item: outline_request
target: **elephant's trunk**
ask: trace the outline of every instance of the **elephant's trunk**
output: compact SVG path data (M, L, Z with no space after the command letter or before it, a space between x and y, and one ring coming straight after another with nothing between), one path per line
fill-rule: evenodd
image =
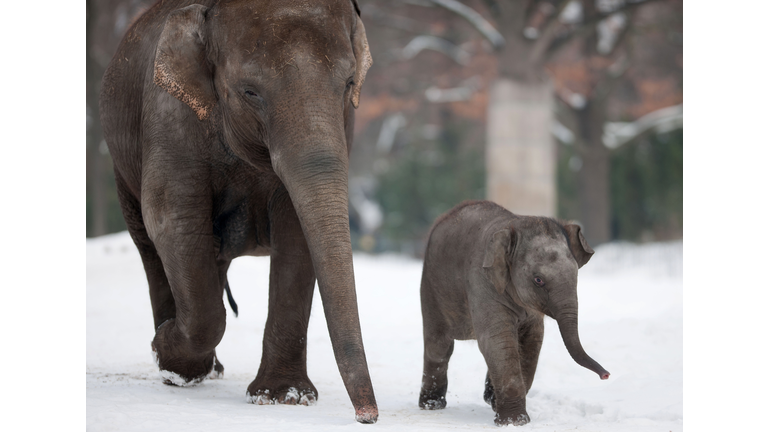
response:
M567 309L562 309L555 313L554 317L558 323L562 339L569 353L575 362L584 367L598 374L602 380L608 379L611 374L586 353L581 344L578 331L578 315L577 308L569 308Z
M313 262L334 352L340 373L356 412L356 420L362 423L372 423L377 420L378 411L364 350L357 306L348 213L348 156L342 130L327 130L322 134L315 130L298 129L299 133L298 140L293 142L294 150L288 147L272 152L272 162L276 172L286 186L299 218ZM326 126L335 122L321 122Z

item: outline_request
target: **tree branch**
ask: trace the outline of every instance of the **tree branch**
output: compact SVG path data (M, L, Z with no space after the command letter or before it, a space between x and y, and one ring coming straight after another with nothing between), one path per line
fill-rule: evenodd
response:
M440 52L451 58L456 62L462 65L468 65L471 56L467 51L445 39L429 35L420 35L411 40L402 50L400 56L404 60L408 60L414 58L421 50L429 49Z
M506 42L503 36L489 22L473 9L456 0L430 0L435 4L451 11L461 16L471 23L493 46L497 50L502 48Z
M595 26L601 21L616 13L632 11L641 6L654 2L659 0L647 0L640 2L626 3L621 7L607 13L598 13L593 16L588 18L574 31L558 39L554 40L548 48L543 56L544 61L550 59L562 49L570 42L575 39L589 34L595 30Z
M624 27L614 43L613 44L608 52L603 55L609 57L616 52L618 48L624 44L628 34L630 33L633 26L632 24L632 20L634 17L634 11L627 11L625 14L626 21Z
M425 24L410 18L399 16L388 12L372 4L371 5L367 5L363 12L367 21L370 20L376 25L389 27L408 32L418 34L424 32L427 27Z
M563 0L560 3L544 25L544 29L540 36L535 42L531 52L530 60L535 64L543 64L543 61L549 56L546 56L547 51L562 25L559 18L563 10L569 2L569 0Z

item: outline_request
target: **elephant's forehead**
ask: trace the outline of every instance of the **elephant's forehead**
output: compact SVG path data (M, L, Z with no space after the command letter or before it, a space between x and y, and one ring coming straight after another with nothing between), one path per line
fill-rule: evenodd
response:
M344 10L336 5L328 5L335 2L278 1L261 3L255 2L242 2L223 8L219 14L220 30L225 38L220 48L228 52L226 56L232 59L240 57L258 59L267 59L271 62L279 65L296 63L294 60L303 58L311 62L323 61L337 63L344 60L351 52L351 42L350 37L354 12L350 5Z
M544 235L536 235L529 240L528 245L528 252L525 259L532 264L549 264L562 261L567 261L570 254L565 239L559 239Z
M341 6L350 3L347 7L340 7L337 1L277 0L279 1L232 1L221 5L215 14L220 24L220 29L233 41L240 41L244 43L254 39L268 40L273 39L289 42L297 35L302 36L311 35L317 38L321 35L334 35L340 31L349 34L355 13L351 8L351 2L340 2Z
M241 8L260 12L267 16L273 16L277 14L336 14L344 12L353 12L352 0L223 0L218 3L222 8L235 9Z

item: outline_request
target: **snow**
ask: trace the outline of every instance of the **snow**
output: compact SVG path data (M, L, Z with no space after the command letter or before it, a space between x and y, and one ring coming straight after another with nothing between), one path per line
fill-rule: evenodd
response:
M381 416L375 426L357 424L334 359L319 295L315 295L308 335L308 372L320 395L312 406L257 405L246 402L246 390L258 369L261 356L261 339L267 312L269 258L244 257L234 261L228 273L231 289L241 311L236 319L227 305L227 330L216 352L225 369L223 379L209 380L188 388L163 385L149 345L154 333L147 285L139 255L126 232L86 241L86 421L88 430L120 431L215 430L243 431L264 428L333 431L349 428L402 431L495 430L493 411L482 399L486 367L475 341L457 341L448 372L447 408L428 412L417 407L422 369L422 335L419 296L421 261L400 256L355 254L354 263L365 348ZM613 431L681 431L683 426L683 313L682 242L639 245L618 243L603 245L579 274L580 332L585 350L612 374L606 381L573 362L564 347L555 322L547 318L545 336L534 384L526 400L531 422L523 428L534 431L590 430Z

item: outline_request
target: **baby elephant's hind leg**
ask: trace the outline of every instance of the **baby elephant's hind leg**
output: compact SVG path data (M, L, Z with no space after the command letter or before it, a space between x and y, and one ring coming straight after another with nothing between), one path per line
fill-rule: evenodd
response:
M485 380L485 385L483 397L485 402L489 404L495 411L495 400L494 389L490 379L490 372L487 372Z
M430 336L425 337L423 378L419 401L420 408L430 410L444 409L446 405L446 401L445 397L447 390L447 369L449 361L454 349L454 339L441 336ZM425 331L425 335L430 334Z

